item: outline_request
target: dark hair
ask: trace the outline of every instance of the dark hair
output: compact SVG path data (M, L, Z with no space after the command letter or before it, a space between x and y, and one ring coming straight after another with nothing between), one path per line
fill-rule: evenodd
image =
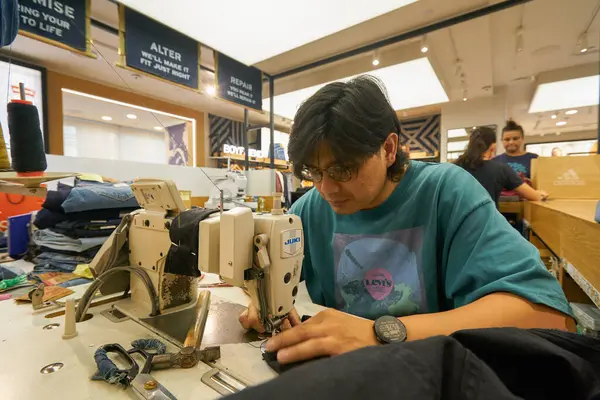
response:
M485 127L481 127L476 129L471 133L467 147L464 153L456 160L456 164L465 169L474 169L483 164L483 154L489 149L492 144L496 142L496 133L491 128Z
M517 124L516 122L512 120L508 120L505 126L502 131L502 137L506 131L519 131L521 134L521 136L524 136L524 131L521 125Z
M400 122L387 97L386 89L380 80L371 76L363 75L346 82L337 82L328 84L304 102L296 113L290 136L288 151L295 175L301 179L303 166L309 163L321 144L327 143L336 161L341 164L357 168L370 157L378 153L390 133L400 134ZM396 181L401 178L408 163L408 156L399 145L395 163L388 168L387 174L389 179Z

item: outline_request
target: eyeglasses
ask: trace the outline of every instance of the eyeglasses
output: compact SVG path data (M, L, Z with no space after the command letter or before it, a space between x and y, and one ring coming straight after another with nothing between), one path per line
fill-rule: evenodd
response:
M317 183L321 182L323 178L323 172L326 172L329 177L333 180L340 182L346 182L350 180L356 170L356 168L340 165L333 165L329 167L324 169L320 169L313 167L303 166L301 173L304 180L311 181Z

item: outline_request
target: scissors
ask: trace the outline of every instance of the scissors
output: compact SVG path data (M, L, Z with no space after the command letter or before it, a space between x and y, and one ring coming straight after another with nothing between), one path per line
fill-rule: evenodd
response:
M126 387L131 386L138 398L149 400L176 400L176 397L150 374L152 366L152 360L155 355L164 354L166 350L166 346L158 340L154 339L142 339L132 342L132 349L126 350L119 344L107 344L100 347L96 350L94 357L99 370L92 376L92 380L104 380L110 383L120 385ZM113 353L121 356L128 364L127 368L123 369L117 368L113 361L108 358L108 353ZM137 354L144 358L144 364L142 370L131 355Z

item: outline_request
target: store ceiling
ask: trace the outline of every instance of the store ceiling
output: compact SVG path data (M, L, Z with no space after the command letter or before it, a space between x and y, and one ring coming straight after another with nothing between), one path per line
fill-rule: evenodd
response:
M524 124L529 133L542 133L545 126L554 130L555 126L546 123L551 116L528 114L529 106L536 85L533 79L544 71L599 62L600 22L597 17L591 24L588 37L591 50L583 55L575 51L577 39L587 26L598 0L579 0L572 2L561 0L535 0L528 3L427 35L429 61L451 101L461 101L466 86L469 99L491 96L506 88L507 103L506 114ZM96 52L102 55L97 61L20 36L12 46L12 52L21 58L60 72L124 89L184 106L239 120L243 119L243 108L139 74L115 67L117 59L118 36L93 26L92 33ZM279 73L345 51L495 3L501 0L421 0L278 55L256 64L266 72ZM373 70L371 62L375 54L381 61L378 69L420 58L418 38L379 50L377 54L366 53L316 69L276 81L275 90L278 95ZM118 27L117 5L108 0L93 0L92 17L114 28ZM576 113L562 129L593 129L597 106ZM202 47L201 65L214 68L211 48ZM268 122L268 114L250 111L250 121L256 124ZM516 30L523 21L523 51L516 53ZM214 74L202 70L201 81L207 86L214 82ZM421 115L424 107L398 111L401 116ZM461 66L465 75L465 87L456 71L456 57L462 59ZM275 126L282 131L289 129L289 121L277 117ZM256 23L269 27L269 21L265 19ZM243 20L245 16L235 13L234 20ZM427 106L426 110L435 110L435 106ZM289 22L290 15L281 18ZM273 39L267 36L262 43ZM244 46L242 36L238 44ZM222 23L227 30L229 23Z
M65 91L63 91L63 113L65 116L108 124L151 131L163 132L165 127L181 124L186 120L164 115L156 112L152 112L109 102Z

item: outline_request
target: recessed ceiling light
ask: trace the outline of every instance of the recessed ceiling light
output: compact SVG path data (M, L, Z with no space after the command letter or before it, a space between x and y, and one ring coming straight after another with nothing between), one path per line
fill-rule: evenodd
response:
M374 66L378 66L380 63L380 61L376 58L375 57L372 61L372 65Z
M556 123L556 126L563 126L567 124L567 122L565 121L560 121Z
M156 126L155 125L154 130L161 131L163 130L163 127L161 126Z
M546 83L538 85L529 109L529 113L535 113L566 109L573 109L577 108L597 105L600 94L600 75L595 75L573 79Z
M574 109L573 110L569 110L564 113L567 115L573 115L577 113L579 111Z
M463 102L466 102L468 100L467 97L463 97Z
M165 2L157 0L122 0L121 3L138 11L190 37L247 65L253 65L273 57L395 10L417 1L418 0L384 0L372 1L367 8L363 0L336 1L306 0L293 2L268 0L242 1L235 2L235 14L242 17L247 21L269 21L269 24L256 24L249 30L245 24L223 24L222 18L207 18L198 24L197 15L229 15L232 11L231 2L223 1L203 1L173 0L169 2L169 7L164 7ZM245 45L240 46L240 38L244 38ZM340 12L340 4L343 4L343 12ZM293 14L293 18L283 17Z
M421 42L421 52L423 53L427 53L429 49L428 43L427 40L426 35L424 35Z
M112 117L108 116L102 116L101 119L105 121L111 121L112 119Z
M216 95L216 86L211 84L212 85L207 85L205 86L205 90L206 94L207 94L212 97Z
M423 57L415 60L378 69L368 73L380 79L386 86L391 105L396 110L403 110L421 106L443 103L448 101L448 97L434 71L427 57ZM274 98L274 112L280 116L293 119L300 104L326 85L326 83L279 95ZM265 99L263 103L264 109L268 112L270 105L269 99ZM344 83L357 75L336 80Z
M551 119L556 119L557 117L556 113L555 115L554 113L551 117Z
M134 114L128 114L125 116L129 119L133 119L131 120L137 119L137 116Z

